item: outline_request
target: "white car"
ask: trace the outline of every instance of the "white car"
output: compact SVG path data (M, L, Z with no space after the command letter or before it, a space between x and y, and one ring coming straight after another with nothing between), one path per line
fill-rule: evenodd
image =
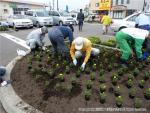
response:
M127 18L121 19L113 19L113 22L110 27L111 27L111 29L115 32L116 32L122 29L122 28L126 28L131 27L131 28L135 27L135 21L136 17L141 13L135 13L131 15L126 17ZM150 19L150 13L145 13L148 17L149 16Z
M27 18L23 15L12 15L14 16L9 16L7 19L7 23L8 21L9 26L17 28L20 28L24 27L29 28L33 28L33 22L29 19L25 19Z

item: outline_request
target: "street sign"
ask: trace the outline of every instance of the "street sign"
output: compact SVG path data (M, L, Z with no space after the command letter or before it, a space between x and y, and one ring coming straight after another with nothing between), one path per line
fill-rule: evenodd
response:
M100 2L99 9L100 10L110 10L111 8L111 0L100 0L99 4Z

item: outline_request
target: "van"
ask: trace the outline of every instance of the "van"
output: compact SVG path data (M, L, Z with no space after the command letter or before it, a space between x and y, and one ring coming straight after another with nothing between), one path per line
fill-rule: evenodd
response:
M57 11L52 10L48 11L50 16L54 17L53 18L54 24L59 25L64 25L73 24L74 25L75 24L75 20L71 17L69 13L61 11Z
M25 12L25 14L27 17L28 18L32 20L34 26L40 27L43 26L52 26L53 24L53 18L49 16L49 15L46 11L42 10L29 10Z

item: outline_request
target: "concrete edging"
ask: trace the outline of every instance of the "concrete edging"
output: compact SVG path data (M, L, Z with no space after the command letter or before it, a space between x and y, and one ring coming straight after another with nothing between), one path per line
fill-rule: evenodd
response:
M4 108L7 113L44 113L36 109L32 106L23 101L15 92L11 84L8 85L3 87L0 87L0 99L2 104ZM6 70L7 68L7 71L5 77L6 80L10 80L10 75L13 68L18 60L22 58L22 57L19 56L15 58L7 65Z

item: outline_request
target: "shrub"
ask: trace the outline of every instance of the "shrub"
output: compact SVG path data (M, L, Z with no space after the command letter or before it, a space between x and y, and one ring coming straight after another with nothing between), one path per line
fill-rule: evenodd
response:
M144 88L145 82L145 80L140 80L139 82L139 86L140 88Z
M100 84L99 88L100 90L100 92L105 92L106 90L106 85L104 84Z
M95 36L91 36L87 38L92 42L90 43L96 44L100 44L101 42L100 37Z
M94 81L96 77L96 73L91 73L90 78L93 82Z
M84 92L84 96L86 101L89 101L91 97L91 90L85 90Z
M88 80L87 82L86 80L86 85L87 89L91 89L93 84L94 83L90 80Z
M105 92L101 92L103 93L99 93L100 101L101 103L105 103L106 101L107 96L106 96Z
M115 96L120 96L121 94L121 87L120 86L116 86L114 89L114 92Z
M105 81L105 76L103 75L99 77L99 81L100 83L104 83Z
M141 99L139 98L135 98L134 103L135 108L141 108L142 107L142 103L143 103Z
M137 90L136 88L131 88L129 91L129 96L130 98L134 98L136 96Z
M145 90L145 94L144 95L147 100L149 100L150 98L150 88L148 88Z
M60 73L58 76L58 79L62 82L66 81L65 80L64 74Z
M120 107L123 105L123 97L121 96L117 96L119 97L116 97L115 101L116 99L116 104L119 108Z
M134 80L130 79L126 82L126 86L129 88L131 88L133 85L133 81Z
M135 68L133 72L133 75L136 77L140 72L138 68Z
M0 26L0 31L7 31L8 29L8 27L6 26Z

